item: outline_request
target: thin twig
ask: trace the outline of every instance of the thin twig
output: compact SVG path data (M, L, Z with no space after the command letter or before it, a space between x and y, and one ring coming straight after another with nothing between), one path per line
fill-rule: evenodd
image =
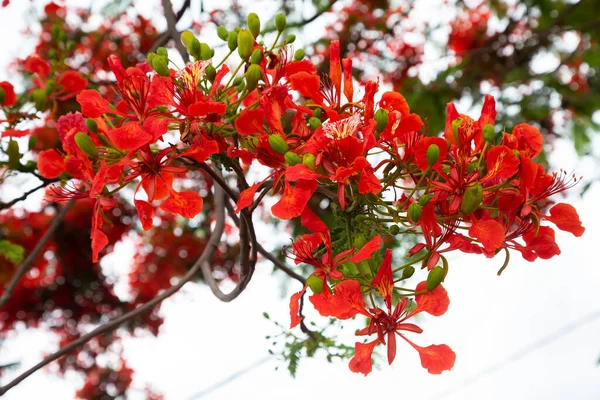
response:
M175 46L182 58L185 64L189 61L189 56L185 47L179 38L179 33L176 26L177 22L175 13L174 13L172 4L170 0L161 0L164 11L165 16L167 23L167 31L171 39L173 39Z
M6 203L0 203L0 210L7 209L11 207L15 204L19 202L27 199L29 195L30 195L45 187L51 183L55 182L57 180L44 180L41 184L30 190L26 192L21 196L14 199Z
M75 202L73 198L64 206L52 221L47 230L27 257L17 268L15 273L5 288L4 292L0 298L0 307L3 307L9 300L14 290L22 278L27 272L32 264L46 245L57 229L68 212Z

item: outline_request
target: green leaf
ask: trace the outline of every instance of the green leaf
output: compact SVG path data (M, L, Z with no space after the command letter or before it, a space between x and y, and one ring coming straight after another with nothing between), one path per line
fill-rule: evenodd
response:
M22 246L12 243L7 240L0 240L0 254L10 262L17 265L23 260L24 254L24 249Z

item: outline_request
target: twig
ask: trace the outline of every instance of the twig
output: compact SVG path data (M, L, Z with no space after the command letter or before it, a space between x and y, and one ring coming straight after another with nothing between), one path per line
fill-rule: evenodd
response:
M50 355L20 375L4 386L0 388L0 396L4 395L6 392L37 371L55 360L63 356L73 349L87 342L97 336L115 330L122 324L150 310L156 305L160 303L174 294L197 274L200 270L202 265L210 260L221 239L224 228L224 224L217 224L214 231L211 234L203 253L186 274L182 278L179 282L163 292L159 295L134 310L128 312L100 326L70 343L64 346L56 352Z
M182 42L179 39L179 33L176 27L177 22L175 13L174 13L172 4L170 0L161 0L162 5L164 10L165 16L167 23L167 31L171 39L173 39L175 46L182 58L185 64L189 61L189 57L186 49Z
M292 28L299 28L311 23L320 17L324 14L330 11L332 7L336 2L336 0L330 0L328 4L327 4L322 8L317 10L310 18L301 20L296 22L288 23L286 27L287 29ZM263 35L267 33L273 32L276 30L276 26L271 26L264 29L261 33Z
M11 207L15 204L26 199L30 195L36 192L40 189L45 187L49 184L55 181L56 180L44 180L41 184L30 190L26 192L21 196L14 199L6 203L0 203L0 210L7 209Z
M40 239L34 248L24 261L19 265L15 273L5 288L4 292L0 298L0 307L3 307L9 300L14 290L22 278L26 273L39 254L53 235L62 222L67 213L76 201L73 199L68 202L60 211L52 221L45 233Z

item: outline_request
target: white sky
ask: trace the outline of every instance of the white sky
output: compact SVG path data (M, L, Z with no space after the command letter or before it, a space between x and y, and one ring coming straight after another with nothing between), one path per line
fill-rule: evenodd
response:
M501 278L495 275L503 260L456 254L450 264L451 271L445 283L451 299L450 310L440 318L425 318L420 323L426 332L410 337L420 345L447 343L457 354L455 369L434 377L421 369L416 352L400 343L398 356L392 367L384 366L367 377L351 373L346 366L339 363L329 364L323 359L302 359L296 380L290 377L284 365L275 360L264 363L237 379L201 398L215 400L236 398L287 399L305 399L313 396L345 398L349 399L388 396L427 399L600 399L600 368L596 365L600 354L600 317L532 352L528 350L542 338L551 338L564 327L600 311L600 271L595 251L600 239L600 219L596 208L600 198L600 185L594 185L583 200L576 197L568 200L577 208L587 230L580 239L557 231L557 240L563 253L551 260L528 263L513 253L511 263ZM281 297L280 278L270 275L271 266L263 263L245 292L231 304L220 303L206 287L187 284L182 292L164 303L162 309L166 319L158 338L141 338L125 341L125 355L136 372L134 387L142 389L149 381L170 400L186 399L265 357L271 344L263 337L274 332L273 325L262 317L263 310L286 326L288 322L288 297ZM46 372L39 372L5 395L7 400L34 399L68 399L74 396L74 384ZM9 8L0 11L0 68L17 55L28 54L19 34L26 22L20 18L29 1L13 1ZM50 352L55 344L46 342L49 336L34 332L21 333L2 348L0 359L21 359L23 370L38 361L44 352ZM558 142L552 159L553 165L590 177L598 176L597 162L588 158L580 162L572 152L570 143ZM123 245L107 267L118 269L127 267L122 261L132 250ZM479 379L472 380L487 369L525 352L524 356ZM272 231L259 232L259 239L268 244L273 235ZM5 67L0 69L0 81L10 77ZM346 332L347 345L355 342ZM131 399L140 397L132 390ZM428 12L436 12L433 4Z

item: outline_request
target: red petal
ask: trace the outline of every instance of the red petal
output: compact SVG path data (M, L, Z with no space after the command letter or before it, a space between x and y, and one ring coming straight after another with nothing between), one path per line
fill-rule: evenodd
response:
M18 138L19 137L23 137L30 134L32 132L29 130L24 130L10 129L6 129L2 134L0 137L4 138L5 137L14 137Z
M340 45L339 40L335 40L331 42L330 49L330 56L329 60L330 66L330 78L334 85L338 99L341 94L341 89L342 71L340 61Z
M218 143L214 140L205 140L201 145L196 143L195 143L188 149L179 155L178 157L189 157L200 163L201 163L207 160L209 156L215 154L219 152L219 148Z
M298 325L299 325L303 318L299 314L299 303L301 298L306 290L307 286L303 286L305 287L299 292L295 293L291 296L289 305L290 309L290 319L291 317L290 330Z
M151 116L145 119L143 125L144 130L152 135L152 140L153 142L157 140L164 134L168 131L168 126L170 119L168 118L159 118Z
M472 225L469 230L469 235L473 238L479 240L487 252L493 252L503 245L505 238L505 229L500 223L492 219L486 220L478 220L472 216Z
M201 101L190 105L188 108L188 114L195 117L204 116L210 113L223 114L226 112L227 108L226 104L221 102L205 101Z
M265 132L263 128L264 123L265 115L264 111L260 108L254 109L244 109L239 115L235 122L236 132L241 135L252 135L258 133L264 136Z
M420 170L425 171L429 166L426 155L428 148L432 145L436 145L439 149L439 155L438 159L435 164L431 168L433 169L438 168L445 159L447 152L447 143L445 139L438 137L425 137L420 140L413 148L416 163Z
M323 316L330 316L335 317L341 320L345 320L353 317L358 314L369 316L371 315L366 311L360 287L360 283L354 280L346 280L341 282L335 287L333 297L325 288L321 294L312 294L309 298L315 309Z
M344 88L343 92L348 102L352 102L354 90L353 90L352 67L352 60L348 58L344 58L342 61L343 68L344 84Z
M92 262L94 263L98 262L99 258L98 255L101 250L105 248L109 241L106 235L99 229L93 229L91 233L91 238L92 242L91 246L92 250Z
M427 369L430 374L440 374L444 371L452 369L456 359L456 355L449 346L444 344L440 345L431 345L427 347L421 347L414 344L409 341L409 342L419 353L421 360L421 364L423 368Z
M81 105L82 113L89 118L96 118L100 117L105 113L113 112L112 111L109 105L108 101L101 97L100 93L94 90L82 90L76 97L77 102Z
M253 201L255 194L258 189L262 184L261 182L255 184L241 192L237 202L235 212L238 213L243 209L251 205Z
M368 169L363 169L360 176L358 189L360 194L364 194L369 193L377 194L381 192L382 186L380 180L375 176L373 172Z
M293 89L298 91L303 96L312 99L316 103L323 106L323 96L319 93L320 85L320 79L318 75L313 75L306 72L299 72L289 77L290 83Z
M49 179L58 177L65 169L64 159L62 155L58 153L54 148L50 150L46 150L39 153L37 166L39 171L42 176Z
M372 354L375 347L380 341L376 340L368 343L355 342L355 354L353 358L349 361L349 367L351 371L357 373L361 373L366 376L372 371Z
M495 104L495 100L493 96L489 95L485 95L484 102L482 109L481 115L478 121L482 129L487 124L494 125L496 116Z
M369 81L365 86L365 94L363 98L364 108L364 120L369 120L373 118L374 114L374 96L378 89L378 83L374 81Z
M391 267L392 259L392 253L390 249L387 249L384 258L376 275L371 284L377 288L377 289L384 298L388 309L391 309L392 300L394 284L393 276Z
M404 96L397 92L387 92L383 94L381 99L379 103L380 107L385 109L389 112L394 111L400 112L402 116L406 116L410 114L410 109L408 104Z
M457 145L452 129L452 122L460 117L460 116L453 103L447 103L446 112L446 122L445 126L444 137L448 140L453 144Z
M370 258L375 251L379 250L382 240L380 236L376 235L365 244L351 259L352 262L357 263L363 260Z
M65 91L73 93L77 93L83 90L87 87L88 82L79 72L71 70L72 71L68 71L61 75L57 82L58 84L63 86Z
M543 138L538 129L528 124L517 124L513 129L512 134L517 139L517 149L527 157L534 158L542 152Z
M285 220L300 216L305 209L306 205L317 188L318 184L318 181L299 180L295 186L291 186L286 180L285 185L284 192L281 198L271 209L272 214L276 217Z
M145 201L141 200L134 200L134 203L144 230L150 230L152 227L152 220L154 209L151 204Z
M486 156L487 174L483 179L484 181L497 180L504 180L509 178L518 172L520 162L519 158L515 155L511 149L503 145L499 145L492 148L487 152Z
M306 207L303 212L301 218L301 224L312 232L317 233L330 233L328 228L309 207Z
M446 312L449 306L450 302L446 289L441 284L435 289L423 294L417 295L415 298L418 306L410 313L413 315L419 312L426 312L434 316L441 316ZM417 284L416 291L418 292L426 289L426 280Z
M552 228L545 226L540 226L536 235L535 229L530 230L523 238L527 245L525 250L534 251L541 259L549 259L556 255L560 255L561 253L560 249L555 241L555 234ZM527 260L526 254L522 250L523 255Z
M310 181L325 177L325 175L320 174L312 170L303 164L297 164L287 168L285 177L287 182L292 182L300 180L310 180Z
M138 121L132 121L124 124L120 127L115 129L112 129L107 132L108 136L114 145L120 149L129 151L133 151L146 144L153 139L152 135L143 129Z
M10 83L6 81L2 81L1 83L0 81L0 88L4 89L5 95L3 102L0 104L3 106L11 106L15 104L17 100L16 94L15 94L13 85Z
M161 205L160 208L165 211L179 214L185 218L191 219L192 218L202 211L203 200L198 193L192 191L178 192L173 191L170 197L165 200Z
M577 237L581 236L584 233L585 229L582 224L575 208L567 203L560 203L550 208L550 216L544 217L554 223L559 229L560 229L571 233Z

